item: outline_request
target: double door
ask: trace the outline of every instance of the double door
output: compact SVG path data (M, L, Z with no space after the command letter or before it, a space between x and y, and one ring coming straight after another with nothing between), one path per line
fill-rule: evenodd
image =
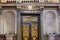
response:
M40 31L40 19L39 15L22 15L21 18L22 19L21 22L22 26L21 27L21 33L22 31L21 36L22 40L40 40L41 39L40 36L41 36L40 33L41 29Z

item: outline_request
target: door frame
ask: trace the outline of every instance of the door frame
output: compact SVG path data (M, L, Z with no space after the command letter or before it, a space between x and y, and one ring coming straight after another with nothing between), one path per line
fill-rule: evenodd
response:
M38 18L38 39L41 40L41 23L40 25L41 22L39 18L40 18L40 14L21 14L21 18L20 16L21 20L21 26L20 30L21 32L20 31L21 35L20 33L21 39L22 40L23 38L22 39L23 34L22 33L23 33L22 28L23 28L22 25L22 16L37 16ZM30 23L30 25L31 25L31 24ZM39 32L39 30L40 30L40 31ZM30 40L30 39L29 38L29 40Z
M21 14L39 14L40 15L41 25L41 40L44 40L44 33L43 28L44 30L43 25L43 19L42 21L43 17L43 10L39 11L40 10L36 11L35 9L35 13L33 11L33 13L30 11L29 13L27 10L27 13L23 12L25 11L18 10L17 14L18 12L17 17L17 40L21 40L21 36L18 36L22 34L20 34L21 30L20 27L21 29L21 17L20 19L21 15ZM42 17L42 18L41 19L41 17ZM19 32L19 30L20 30L20 31Z

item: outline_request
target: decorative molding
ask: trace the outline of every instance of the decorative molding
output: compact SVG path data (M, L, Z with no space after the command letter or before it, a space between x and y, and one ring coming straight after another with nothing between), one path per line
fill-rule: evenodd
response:
M17 9L21 9L21 7L19 6L17 6Z
M41 10L45 7L43 6L41 6L33 5L24 5L20 6L17 6L17 10Z

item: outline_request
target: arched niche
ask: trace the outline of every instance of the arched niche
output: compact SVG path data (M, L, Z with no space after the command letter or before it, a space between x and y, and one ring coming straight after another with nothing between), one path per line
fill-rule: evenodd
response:
M7 32L7 34L11 33L15 33L15 16L14 12L9 11L5 13L4 16L4 34L6 34Z
M50 11L49 11L45 13L44 16L44 21L46 33L49 33L47 34L52 33L56 33L56 16L54 12Z

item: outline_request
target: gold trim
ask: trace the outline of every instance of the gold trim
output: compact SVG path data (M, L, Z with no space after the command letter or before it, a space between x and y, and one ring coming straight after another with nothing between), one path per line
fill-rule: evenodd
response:
M39 6L33 5L22 5L21 8L23 10L37 10L45 7L42 6Z

